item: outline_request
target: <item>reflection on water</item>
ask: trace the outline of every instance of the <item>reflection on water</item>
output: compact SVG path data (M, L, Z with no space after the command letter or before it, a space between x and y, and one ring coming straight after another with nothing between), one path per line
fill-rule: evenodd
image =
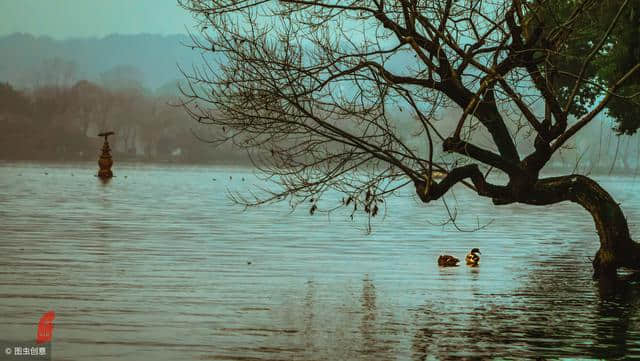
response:
M449 226L433 226L447 217L439 206L418 204L409 195L391 200L386 220L376 220L373 235L366 235L343 214L309 216L307 209L291 213L285 204L245 211L229 203L226 191L246 188L257 181L248 170L233 168L131 166L119 165L118 176L105 186L95 179L93 163L70 166L5 164L0 168L0 334L31 341L41 314L52 308L57 314L54 338L54 360L347 360L420 360L462 358L628 358L640 356L639 297L638 278L633 276L601 287L591 281L590 258L598 247L591 217L572 203L540 208L517 205L497 207L458 188L455 195L462 224L471 227L493 221L485 230L464 234ZM640 209L638 185L633 178L602 178L605 185L623 205L634 234L640 231L633 220ZM462 256L475 246L483 250L480 267L437 268L436 259L441 252ZM339 199L323 199L327 208Z
M554 262L542 264L544 268L531 272L527 284L509 294L484 295L485 299L481 307L474 307L466 312L452 312L446 304L437 304L432 301L416 309L417 329L414 339L414 359L425 360L429 354L440 358L453 357L510 358L562 357L601 358L621 358L640 355L640 330L637 326L639 297L638 286L635 280L621 280L617 282L616 290L599 298L593 296L599 291L587 278L581 263L567 264L562 267L561 279L545 267L558 267ZM499 302L505 298L508 302Z

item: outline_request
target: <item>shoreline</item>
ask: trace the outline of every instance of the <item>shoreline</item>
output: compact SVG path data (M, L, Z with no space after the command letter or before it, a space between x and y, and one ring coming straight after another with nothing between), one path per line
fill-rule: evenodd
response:
M124 165L128 167L151 166L182 167L217 167L234 168L257 169L251 162L222 161L218 160L209 162L197 162L166 160L135 160L129 159L119 160L114 156L115 161L114 166ZM574 174L585 174L593 176L620 176L631 177L640 176L640 169L624 171L614 170L610 175L607 169L609 167L604 167L601 169L594 169L587 173L579 171L573 174L573 169L554 167L544 168L543 173L545 177ZM95 164L97 169L98 157L94 160L57 160L53 159L45 160L35 160L31 159L21 160L14 160L0 159L0 166L28 164L34 164L60 166L71 166L82 164Z

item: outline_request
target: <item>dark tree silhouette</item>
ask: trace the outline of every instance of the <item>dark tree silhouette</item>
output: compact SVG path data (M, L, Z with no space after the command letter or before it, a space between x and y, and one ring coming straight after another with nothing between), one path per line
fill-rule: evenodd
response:
M311 202L312 214L326 190L345 192L345 204L375 216L380 200L402 186L412 185L423 203L439 199L459 182L499 206L516 202L534 205L546 205L567 201L578 203L593 216L601 245L593 261L594 277L615 277L618 267L640 267L640 245L631 239L624 213L611 196L591 178L580 174L543 178L539 174L553 155L609 105L625 82L640 71L638 58L619 76L603 84L589 68L593 60L616 45L611 36L629 1L611 1L607 29L596 36L590 30L591 20L586 14L601 2L591 0L579 1L359 0L340 1L278 0L178 0L200 20L201 36L193 36L194 47L217 57L185 73L189 85L183 89L185 108L198 122L219 126L223 136L211 140L233 142L253 154L258 166L282 186L280 191L236 199L247 204L262 204L288 198L293 205ZM408 112L414 116L419 143L409 144L393 113ZM566 51L576 36L595 36L581 54ZM600 95L579 114L575 110L585 87ZM456 124L448 129L436 120L452 113L451 108L460 109ZM502 172L507 180L503 185L486 177L491 169ZM529 141L531 151L524 153L515 141ZM559 68L570 57L576 66ZM573 80L560 89L558 80L560 71L564 83ZM435 170L447 173L441 180L434 176ZM450 155L438 156L437 146Z

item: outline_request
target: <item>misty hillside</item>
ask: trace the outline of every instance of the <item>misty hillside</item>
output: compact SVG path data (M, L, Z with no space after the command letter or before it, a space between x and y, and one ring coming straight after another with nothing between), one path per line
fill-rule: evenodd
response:
M176 64L189 68L194 63L202 63L201 53L183 45L191 42L187 35L171 35L167 36L146 34L134 35L112 35L102 38L85 38L58 40L47 37L38 37L28 34L14 34L0 37L0 81L5 81L20 87L35 87L51 81L51 73L60 73L47 68L56 66L70 69L69 79L60 78L60 82L68 79L68 83L80 79L99 81L102 74L116 67L126 65L140 71L141 80L145 88L155 89L181 77Z
M47 156L56 159L82 159L95 157L95 135L101 129L118 130L118 140L114 139L114 151L135 158L150 160L177 160L195 162L238 158L236 150L215 151L196 140L192 133L195 123L185 112L167 105L169 98L178 94L175 81L183 78L178 69L178 63L189 72L192 64L203 64L202 53L187 46L191 41L187 35L112 35L102 38L83 38L61 40L24 34L14 34L0 37L0 134L4 134L0 142L0 159L42 159ZM554 166L576 168L578 163L584 168L610 172L616 166L627 171L640 169L640 137L615 137L608 122L594 122L585 128L572 146L557 155L551 162ZM416 131L416 123L409 111L391 109L405 140L410 146L419 148L424 140L411 135ZM441 129L449 129L459 117L459 109L441 114ZM411 60L400 56L388 62L389 69L400 73ZM515 140L524 153L532 149L532 141L526 134ZM49 143L49 139L74 139L78 144L61 149L55 148L60 141ZM491 148L491 144L479 139L479 145ZM20 142L27 138L36 143ZM207 53L206 59L211 60L212 53ZM44 144L52 148L44 151Z

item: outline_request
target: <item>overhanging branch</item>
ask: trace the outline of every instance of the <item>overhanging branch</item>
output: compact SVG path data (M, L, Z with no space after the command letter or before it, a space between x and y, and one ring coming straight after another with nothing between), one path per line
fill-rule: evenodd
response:
M476 164L472 164L452 169L442 181L438 182L432 181L428 187L425 180L418 179L414 181L416 187L416 191L420 199L426 203L440 198L445 194L456 184L463 181L465 179L470 178L475 188L478 195L495 199L494 203L500 200L509 198L509 188L504 186L497 186L487 182Z

